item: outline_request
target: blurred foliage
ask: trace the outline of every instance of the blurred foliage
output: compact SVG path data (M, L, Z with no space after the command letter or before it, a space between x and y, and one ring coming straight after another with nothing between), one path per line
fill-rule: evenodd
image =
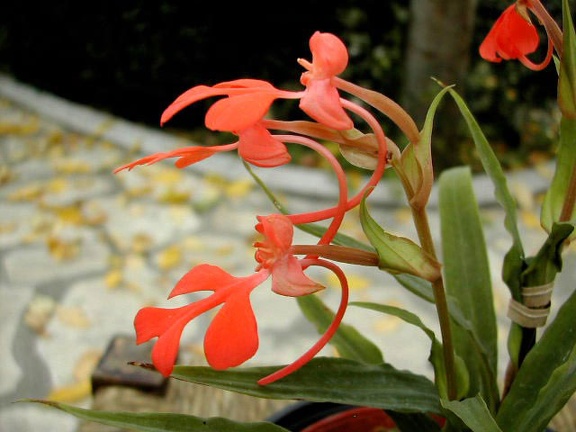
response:
M249 2L220 3L169 0L152 2L142 0L106 1L87 4L66 0L58 2L41 2L33 5L6 1L0 8L0 69L18 79L71 100L90 105L131 120L157 126L161 112L181 92L199 83L210 84L248 76L268 80L283 88L296 88L302 68L295 62L298 57L310 58L307 40L315 30L332 32L339 35L348 45L351 56L350 65L344 77L398 99L402 88L404 47L409 23L408 1L342 0L328 4L319 0L290 1L285 8L267 7ZM479 0L466 99L509 168L527 163L536 155L548 156L553 153L554 125L555 72L552 66L540 74L527 70L515 61L489 65L477 56L478 46L494 21L510 2L502 0ZM214 140L194 129L201 125L208 100L191 107L175 117L169 127L191 131L194 137L204 141ZM465 138L458 149L435 148L436 157L457 152L462 162L474 162L473 147ZM294 104L274 106L278 115L287 115L295 110ZM546 2L554 16L560 16L560 0ZM301 157L303 163L317 163L304 153Z

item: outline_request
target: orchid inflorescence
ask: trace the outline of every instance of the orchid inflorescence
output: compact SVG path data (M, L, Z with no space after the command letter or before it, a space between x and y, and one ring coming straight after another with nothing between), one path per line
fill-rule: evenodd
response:
M334 257L329 245L336 235L346 213L358 205L363 197L369 195L384 173L389 155L389 141L374 116L361 106L340 97L339 90L343 89L362 100L364 90L335 77L346 69L348 61L347 49L341 40L332 34L317 32L310 39L313 62L301 59L297 61L307 70L301 76L304 91L279 90L265 80L243 79L217 84L211 87L200 85L185 92L166 109L161 118L162 125L187 106L208 97L226 96L213 104L206 114L205 123L208 129L234 133L239 139L234 143L211 147L193 146L147 156L119 168L116 172L142 165L148 165L170 158L177 158L175 165L182 169L220 152L236 150L244 161L257 167L274 168L285 164L292 160L285 144L298 144L316 151L328 161L336 174L339 187L339 201L334 207L301 214L258 216L257 230L263 239L255 243L257 267L255 274L245 277L234 277L218 267L206 264L197 265L177 283L169 297L204 290L215 291L210 297L177 309L150 307L142 309L134 319L138 344L158 336L152 355L154 366L165 376L170 375L177 356L180 336L187 323L200 314L221 305L206 333L204 345L207 362L216 369L224 369L244 363L256 353L258 346L257 324L249 299L251 291L271 276L273 291L281 295L296 297L310 294L325 288L305 275L304 270L312 266L321 266L333 271L340 281L342 292L341 305L332 324L322 338L301 358L281 372L259 382L268 383L278 379L299 367L321 350L337 329L346 308L348 286L343 272L333 262L320 258L324 253ZM353 197L349 197L346 174L335 156L317 140L331 139L344 145L351 144L356 137L350 137L355 125L346 110L363 118L373 129L372 135L364 135L367 148L376 160L373 174L365 186ZM314 251L307 250L302 258L296 258L297 246L292 245L294 225L329 220L330 224L320 239ZM298 99L301 110L317 122L306 120L287 122L265 118L276 99ZM271 130L285 130L292 134L273 134ZM408 118L404 112L392 114L398 118ZM418 135L414 125L408 123L412 133ZM353 253L342 259L355 261Z
M333 207L300 214L275 214L257 217L256 229L262 239L254 244L257 264L255 274L237 277L214 265L200 263L179 280L169 297L200 291L213 291L210 296L176 309L145 307L136 315L135 324L138 344L158 337L152 353L153 364L165 377L170 375L176 361L181 335L186 325L200 314L220 306L206 332L204 346L207 361L214 369L225 369L240 365L254 356L259 346L257 323L250 301L251 292L270 277L274 293L294 297L306 296L325 288L304 273L311 266L324 267L336 274L342 292L340 305L332 323L318 342L296 361L273 374L260 380L259 384L269 384L291 373L306 363L325 346L336 331L346 310L348 298L348 282L343 272L334 261L377 266L393 271L398 264L387 265L387 258L374 253L337 245L333 243L347 212L361 204L378 184L388 166L393 166L402 181L415 216L420 217L419 232L422 248L408 244L409 253L423 256L418 268L402 269L432 282L442 291L440 270L421 209L426 207L433 181L429 149L422 142L426 138L409 115L396 103L382 94L364 88L338 77L346 69L349 57L345 44L335 35L316 31L309 40L313 60L297 59L305 70L299 79L304 88L300 91L280 90L267 81L255 79L239 79L210 86L198 85L181 94L161 115L162 126L183 109L205 98L220 97L207 111L204 123L209 130L233 133L238 138L235 143L213 146L190 146L147 156L120 167L116 172L175 158L175 167L184 168L222 152L235 151L245 163L264 168L276 168L292 161L286 144L296 144L310 148L325 158L333 170L339 187L339 200ZM561 31L538 1L519 0L505 10L480 47L480 55L490 62L517 59L530 69L541 70L549 64L555 47L558 53L562 51ZM350 198L346 173L335 156L322 144L321 140L339 143L343 156L354 164L374 172L358 193ZM327 220L331 220L316 245L292 245L294 226ZM287 121L269 118L271 107L277 100L298 100L301 111L311 119ZM381 125L365 104L386 115L403 133L409 143L402 152L386 135ZM542 23L549 37L546 58L538 65L526 57L536 51L540 43L538 32L530 20L529 11ZM368 134L357 129L350 113L363 120L370 129ZM341 92L348 93L356 101L342 97ZM449 331L446 323L442 330Z

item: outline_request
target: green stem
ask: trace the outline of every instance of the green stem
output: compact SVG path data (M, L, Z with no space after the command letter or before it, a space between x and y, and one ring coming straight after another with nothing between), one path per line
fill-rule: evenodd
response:
M576 165L572 166L572 171L569 184L559 219L560 222L565 222L571 220L575 205L576 201Z
M448 398L452 400L456 399L457 391L455 377L455 361L450 318L444 285L442 276L432 283L432 285L442 338L442 342L446 375L446 379ZM437 257L431 234L428 218L425 208L417 208L411 207L412 212L415 225L421 245L422 249L435 258Z
M442 339L444 363L446 374L446 381L448 396L450 400L456 399L457 391L455 377L455 358L450 318L444 284L442 275L436 281L432 282L432 286ZM437 260L437 255L431 233L427 212L425 207L411 205L412 216L422 249ZM409 202L415 193L408 179L404 174L402 167L398 160L394 160L390 162L394 168L402 184Z

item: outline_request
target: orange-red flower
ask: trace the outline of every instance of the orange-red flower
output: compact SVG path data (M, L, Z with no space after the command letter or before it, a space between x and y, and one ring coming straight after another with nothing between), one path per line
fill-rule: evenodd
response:
M527 67L534 70L540 70L545 68L549 63L552 57L553 47L551 43L548 44L548 51L546 57L542 63L536 64L527 58L527 55L534 53L537 49L540 43L540 38L537 30L529 19L527 5L515 3L507 8L496 21L479 48L480 55L486 60L493 62L500 62L504 60L518 59Z
M353 123L342 106L337 88L332 82L332 78L344 71L348 62L348 53L346 47L342 41L334 35L329 33L322 33L317 31L312 36L309 43L313 58L312 64L300 58L299 62L309 70L301 75L301 83L306 86L306 90L300 102L300 108L316 121L337 130L347 130L353 128Z
M259 266L255 274L245 277L235 277L217 266L202 264L193 268L181 278L170 294L169 298L184 294L201 291L214 291L210 296L185 306L175 309L152 307L145 307L137 313L134 323L137 336L137 343L143 343L153 338L159 337L152 351L152 360L156 368L165 376L170 375L177 357L181 335L186 325L199 315L221 305L221 309L216 314L207 330L204 340L204 348L207 361L214 369L224 369L240 365L249 359L256 353L259 343L256 320L250 301L250 293L271 275L273 290L281 295L296 296L307 295L324 287L305 276L299 260L291 254L293 227L289 219L283 215L272 215L265 217L259 217L258 231L264 235L263 240L254 245L259 248L256 254Z
M181 110L186 107L205 98L216 96L228 96L214 103L206 113L205 124L209 129L234 133L240 138L237 142L229 145L204 147L193 146L155 154L147 156L120 167L115 172L133 168L139 165L149 165L168 158L178 158L175 164L179 169L207 158L216 153L237 149L241 157L251 164L262 167L275 167L288 163L291 159L285 144L273 137L267 129L263 126L262 121L274 100L279 97L292 97L293 93L277 89L266 81L250 79L240 79L233 81L220 83L211 87L203 85L196 86L183 93L165 110L161 117L161 124L165 123Z

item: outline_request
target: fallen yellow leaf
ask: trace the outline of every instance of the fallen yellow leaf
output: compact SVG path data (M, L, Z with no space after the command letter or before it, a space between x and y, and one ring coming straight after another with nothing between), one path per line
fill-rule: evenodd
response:
M64 323L70 326L80 328L85 328L90 327L91 323L89 319L82 308L78 306L59 306L57 309L57 315L60 320Z
M168 270L173 268L177 266L181 263L183 255L181 246L177 245L172 245L174 246L170 246L159 253L158 258L158 265L160 269L164 270Z

